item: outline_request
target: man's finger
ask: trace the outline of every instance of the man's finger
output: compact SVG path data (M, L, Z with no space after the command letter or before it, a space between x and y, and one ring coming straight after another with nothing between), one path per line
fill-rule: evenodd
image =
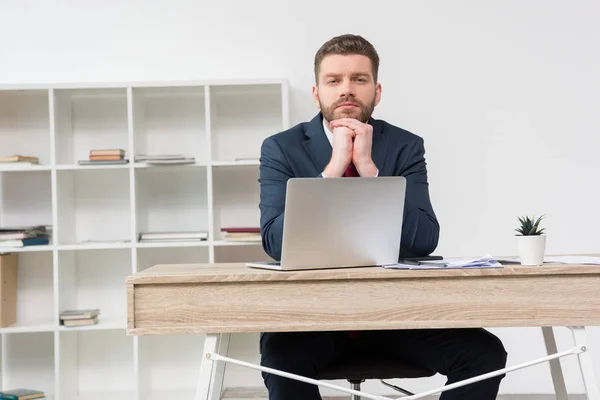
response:
M353 129L357 129L364 128L364 124L362 124L358 121L353 119L347 118L343 118L341 119L335 120L331 122L332 127L341 126L345 126Z
M359 132L365 132L368 128L367 124L364 124L356 120L347 118L342 118L344 119L340 119L332 121L331 124L334 128L338 126L344 126Z

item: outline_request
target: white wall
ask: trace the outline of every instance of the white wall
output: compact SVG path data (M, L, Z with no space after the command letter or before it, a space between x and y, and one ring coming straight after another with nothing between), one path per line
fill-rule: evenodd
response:
M380 53L383 99L375 114L426 138L432 199L443 229L438 253L445 255L515 254L514 231L517 214L547 213L548 253L600 253L597 229L599 223L600 167L596 159L600 146L600 4L597 0L407 1L230 1L134 1L106 0L101 2L3 0L0 4L0 83L288 77L292 86L292 124L309 119L316 113L310 97L313 54L326 39L344 32L360 33L372 41ZM510 354L510 364L543 354L539 331L529 329L498 330ZM553 389L546 366L507 376L502 387L502 393L548 393ZM569 390L580 393L583 389L574 363L565 362ZM251 357L254 335L237 337L236 352ZM228 377L229 383L262 383L236 369ZM600 330L592 329L592 350L600 368ZM569 346L567 331L559 337L561 346Z

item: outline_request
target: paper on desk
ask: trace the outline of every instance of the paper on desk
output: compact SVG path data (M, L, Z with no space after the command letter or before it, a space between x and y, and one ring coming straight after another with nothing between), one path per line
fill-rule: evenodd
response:
M588 265L600 265L600 257L584 256L547 256L543 258L545 264L565 264ZM521 264L520 257L513 257L511 258L496 258L497 261L503 264Z
M576 264L583 265L581 264L596 265L600 265L600 257L582 256L552 256L550 257L545 257L544 260L545 263L549 263L572 264Z
M385 268L396 269L424 270L422 269L439 269L482 268L502 268L503 266L494 258L488 255L481 258L471 259L463 258L429 261L425 261L421 262L417 265L400 263L387 265L382 266Z

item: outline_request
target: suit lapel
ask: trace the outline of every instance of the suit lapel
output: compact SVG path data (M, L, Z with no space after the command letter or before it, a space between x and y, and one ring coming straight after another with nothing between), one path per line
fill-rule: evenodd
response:
M324 131L323 126L322 117L320 113L308 123L306 133L307 139L303 143L304 147L315 166L319 172L322 172L330 161L332 153L332 147Z
M322 116L320 113L308 123L306 133L307 139L302 143L305 149L318 171L322 172L330 161L332 153L332 147L323 130ZM387 150L387 138L383 133L383 123L378 120L370 119L369 122L373 127L372 158L381 175L383 172Z

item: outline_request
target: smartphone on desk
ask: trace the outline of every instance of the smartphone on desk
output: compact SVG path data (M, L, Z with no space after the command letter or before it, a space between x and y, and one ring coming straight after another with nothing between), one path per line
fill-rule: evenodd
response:
M424 261L436 261L443 260L443 256L439 256L429 255L431 256L414 257L410 257L399 259L398 263L402 264L403 263L407 264L416 263Z

